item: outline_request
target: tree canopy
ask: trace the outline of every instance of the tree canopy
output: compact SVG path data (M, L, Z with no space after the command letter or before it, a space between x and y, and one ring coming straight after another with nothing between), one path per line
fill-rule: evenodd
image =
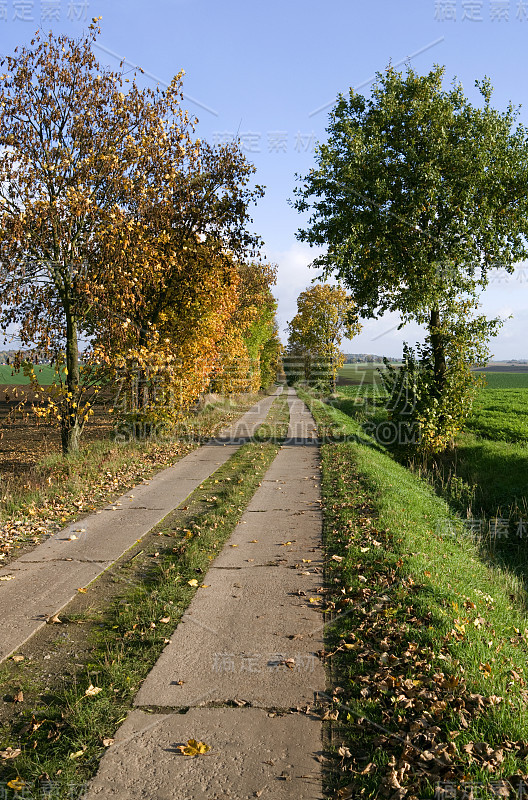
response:
M339 349L343 338L352 338L360 329L357 313L353 299L342 287L325 284L316 284L300 294L297 300L297 312L293 319L288 323L289 337L287 346L290 357L301 359L305 365L305 376L310 379L311 373L315 371L329 378L334 385L337 371L344 361L344 356Z
M518 112L510 105L504 113L491 107L492 87L487 79L476 83L483 99L482 109L469 104L459 83L446 90L441 86L445 68L437 67L422 77L409 68L406 76L392 68L379 75L369 100L351 90L347 97L341 94L330 116L328 142L318 145L316 164L295 190L297 210L313 212L306 227L297 236L310 244L326 246L326 251L312 262L345 283L352 291L361 316L375 316L386 311L398 311L404 320L429 321L429 310L447 295L474 291L485 284L489 270L499 264L508 268L528 255L526 236L528 229L528 147L526 127L515 124Z
M485 340L496 331L498 321L470 316L478 306L479 290L487 285L490 269L500 266L511 272L516 262L528 257L528 130L518 122L518 110L511 105L502 113L491 106L492 88L488 79L475 82L482 99L481 107L470 104L459 82L443 89L444 68L438 66L423 76L408 68L405 75L391 67L379 74L369 99L350 90L348 96L340 95L330 117L327 142L318 146L315 165L296 188L295 207L301 212L311 211L307 226L298 232L298 239L327 248L313 262L326 276L333 275L351 291L361 317L376 317L388 311L397 312L403 324L411 320L427 325L427 366L433 378L427 384L433 398L444 409L436 418L440 426L448 417L450 387L470 380L469 367L476 351L483 353ZM478 331L479 346L470 348L470 332ZM465 379L448 375L448 370L460 370L464 364ZM465 332L460 329L460 319L470 317ZM452 321L457 317L456 334Z

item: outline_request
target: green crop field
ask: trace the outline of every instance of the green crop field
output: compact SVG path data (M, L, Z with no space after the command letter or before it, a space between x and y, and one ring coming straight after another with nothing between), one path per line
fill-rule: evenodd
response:
M379 363L352 363L343 365L338 372L338 382L345 385L362 386L382 386L381 380L378 369L384 369L384 365ZM394 364L394 366L399 366L399 364Z
M487 388L492 389L528 389L528 372L502 372L484 371L478 374L485 374Z
M29 379L21 371L19 372L14 371L12 367L8 365L0 365L0 385L29 385ZM36 375L42 385L50 385L56 375L55 371L51 367L44 365L35 366Z
M484 388L475 401L473 412L466 425L466 429L479 436L498 441L505 441L515 443L528 443L528 379L523 388ZM493 375L493 377L504 378L511 377L507 375ZM528 378L528 374L519 377Z
M473 493L473 512L482 512L489 516L495 514L508 516L512 508L528 510L528 373L490 372L486 374L486 384L479 392L470 415L459 438L456 455L446 456L442 481L455 495L465 484L468 497ZM361 385L338 386L339 399L334 402L335 407L359 422L368 426L377 425L387 420L387 395L382 386L365 382ZM526 568L528 574L528 556Z

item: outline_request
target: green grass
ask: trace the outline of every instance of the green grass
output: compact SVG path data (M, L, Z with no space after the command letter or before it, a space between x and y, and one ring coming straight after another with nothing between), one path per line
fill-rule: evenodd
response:
M481 391L474 405L472 415L467 421L466 428L479 436L498 441L503 441L515 443L528 443L528 374L520 377L526 377L526 388L514 388L503 386L499 388L489 388L489 378L488 386ZM502 374L493 377L510 377Z
M18 372L8 365L0 365L0 385L28 385L30 381L22 372ZM51 385L57 374L54 369L46 365L35 365L35 374L42 386Z
M512 372L496 372L485 371L477 373L486 375L486 386L490 389L528 389L528 372L522 372L518 373Z
M327 637L335 710L340 713L332 734L336 758L327 771L328 787L346 797L376 797L395 780L419 797L433 797L435 783L451 773L456 781L491 782L528 770L523 740L528 739L527 692L528 622L525 587L511 571L483 561L477 547L464 532L460 521L430 485L394 460L363 433L357 420L305 395L322 430L342 437L343 441L326 440L322 447L325 541L331 621ZM484 741L494 751L502 749L498 759L474 757L468 750ZM350 757L338 754L339 743L349 748Z
M424 477L461 517L469 519L469 523L480 542L482 557L492 557L518 576L528 586L528 537L522 526L528 526L528 392L525 388L490 388L486 386L480 392L466 426L466 431L459 436L456 449L438 457L426 474L417 468L418 475ZM340 387L338 399L334 405L359 423L379 423L386 418L386 395L368 387ZM496 373L490 377L502 379L513 377L525 381L525 374ZM498 529L501 533L498 538L495 534Z
M203 580L208 567L231 533L273 459L287 431L288 407L286 400L275 400L264 426L252 442L245 445L186 501L186 508L165 518L156 529L160 536L147 553L140 551L119 573L123 587L109 610L87 612L84 616L71 619L71 624L82 622L86 625L90 649L86 651L85 662L65 674L42 678L31 662L4 665L4 687L16 685L35 698L33 704L0 729L0 749L20 747L23 752L18 758L4 762L1 779L7 781L19 778L32 788L39 786L39 777L47 773L60 787L54 798L68 798L68 783L81 784L93 775L105 750L103 740L112 737L132 706L137 689L160 655L166 638L171 635L196 592L188 583L194 579ZM102 689L96 696L86 697L85 692L90 683ZM53 673L53 659L45 663L47 672ZM160 624L160 619L168 616L171 622Z

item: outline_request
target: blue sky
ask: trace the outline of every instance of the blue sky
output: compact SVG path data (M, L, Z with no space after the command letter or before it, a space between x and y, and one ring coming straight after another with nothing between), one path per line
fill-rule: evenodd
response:
M201 0L154 0L149 4L131 0L0 0L0 53L10 53L17 44L28 43L37 27L80 36L92 17L102 15L99 59L115 67L115 54L143 67L152 77L145 77L146 82L167 82L183 67L187 109L199 118L197 135L214 142L239 134L247 156L257 167L256 181L267 186L265 197L253 211L254 228L265 240L265 254L280 267L277 289L281 330L294 314L296 298L317 273L307 267L315 253L294 238L303 218L287 204L295 184L295 173L305 174L313 164L314 142L324 140L329 108L338 93L365 83L378 71L409 58L416 71L426 72L435 62L446 66L446 80L460 79L469 98L479 101L473 81L488 74L495 88L494 105L503 110L510 100L521 108L521 120L528 124L528 86L525 56L528 33L528 2L521 0L373 0L361 4L352 0L281 0L270 0L266 3ZM496 276L483 296L483 310L490 316L512 316L491 345L495 358L528 358L528 270L519 269L513 277ZM400 356L404 338L414 344L423 334L416 325L397 332L398 317L391 315L365 323L362 332L344 350ZM371 83L359 90L368 95Z

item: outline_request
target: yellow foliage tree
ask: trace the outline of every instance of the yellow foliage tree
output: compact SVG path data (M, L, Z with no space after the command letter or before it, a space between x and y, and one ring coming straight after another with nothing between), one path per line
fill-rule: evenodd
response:
M288 324L289 336L287 348L289 355L302 361L304 365L305 378L309 380L318 377L324 380L330 379L334 388L337 372L345 359L339 349L343 338L351 338L357 334L361 328L353 299L342 287L325 284L318 284L300 293L297 302L297 314Z

